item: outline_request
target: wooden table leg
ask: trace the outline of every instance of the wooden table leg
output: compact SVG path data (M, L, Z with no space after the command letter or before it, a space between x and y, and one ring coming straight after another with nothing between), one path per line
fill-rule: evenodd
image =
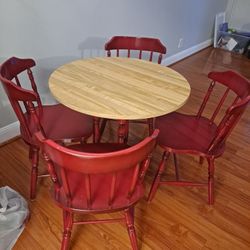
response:
M149 134L150 136L153 132L155 128L155 119L153 118L149 118L147 119L148 123Z
M93 139L93 143L98 143L100 140L100 132L99 128L100 118L96 117L94 117L94 130Z
M119 120L118 129L118 143L127 143L128 137L128 121L124 120Z

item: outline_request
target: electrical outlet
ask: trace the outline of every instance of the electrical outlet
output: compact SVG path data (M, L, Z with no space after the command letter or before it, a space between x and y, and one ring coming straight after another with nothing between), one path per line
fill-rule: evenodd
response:
M183 38L181 38L179 39L178 48L182 48L183 46Z

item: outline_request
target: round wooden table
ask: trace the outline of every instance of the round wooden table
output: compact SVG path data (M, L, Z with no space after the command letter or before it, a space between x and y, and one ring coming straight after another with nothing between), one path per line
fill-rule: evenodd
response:
M55 70L51 75L49 79L49 87L54 97L62 104L72 109L92 116L118 120L122 121L127 120L152 118L166 114L176 110L182 106L188 99L190 92L190 86L188 82L182 75L170 68L154 63L138 59L115 57L97 57L74 61L64 65Z

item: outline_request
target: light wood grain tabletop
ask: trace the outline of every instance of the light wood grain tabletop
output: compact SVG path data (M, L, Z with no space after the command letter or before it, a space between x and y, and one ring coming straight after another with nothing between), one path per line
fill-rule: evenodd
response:
M190 94L190 86L187 80L179 73L167 67L155 63L137 59L114 57L99 57L74 61L64 65L55 70L51 75L49 79L49 87L53 95L59 102L72 109L83 113L98 117L113 119L124 120L143 119L157 117L174 111L181 107L187 100Z

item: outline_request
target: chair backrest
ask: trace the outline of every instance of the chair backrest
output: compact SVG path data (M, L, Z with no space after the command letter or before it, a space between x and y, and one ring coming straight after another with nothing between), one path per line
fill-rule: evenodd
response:
M149 61L153 61L153 53L158 53L158 63L160 64L162 60L162 55L167 53L166 52L166 47L162 44L160 40L155 38L136 37L124 36L113 36L105 45L105 50L107 50L107 56L110 57L111 55L111 50L116 50L116 55L118 58L120 54L120 50L126 50L127 52L127 57L130 57L131 53L131 50L139 51L138 58L142 60L142 55L143 51L145 51L150 52Z
M66 148L49 139L45 139L40 132L36 133L35 135L39 142L45 157L50 175L54 184L55 193L62 187L65 195L68 199L67 203L70 204L73 199L74 192L72 190L70 178L74 173L80 176L82 180L81 183L85 183L84 188L81 192L82 196L85 192L86 203L91 210L94 193L93 195L91 191L93 186L92 179L92 175L111 175L110 183L98 183L98 189L103 191L102 195L108 197L106 201L106 207L112 207L112 203L116 199L117 189L118 188L116 184L119 174L127 169L131 169L131 176L122 176L122 180L120 179L125 184L130 178L128 188L125 192L128 200L132 197L137 186L142 183L150 161L150 155L156 145L156 141L159 131L155 130L152 135L148 137L141 142L129 148L109 153L85 153ZM123 186L120 182L120 187L125 188L125 185Z
M26 135L25 138L28 138L28 143L32 143L32 135L29 128L29 123L28 119L35 119L34 123L39 127L38 130L42 130L42 128L39 121L39 117L42 113L42 106L39 94L38 94L36 85L31 69L31 67L35 66L35 61L32 59L21 59L13 57L5 61L0 67L0 80L12 106L15 113L20 123L22 129ZM32 89L30 90L24 89L21 85L18 75L26 70ZM35 110L35 105L38 106L38 114ZM24 113L31 114L28 117L24 115ZM24 111L21 106L22 102L24 109Z
M235 126L246 108L250 100L250 81L241 75L233 71L226 71L224 72L209 72L208 76L212 81L209 87L204 99L198 112L198 117L201 117L204 110L213 91L216 84L218 83L224 85L226 88L222 94L220 98L218 96L218 102L212 115L210 119L211 123L213 123L220 112L223 105L228 97L230 92L232 92L234 96L233 102L227 107L226 111L218 123L218 127L214 138L210 145L208 151L211 152L216 149L220 147L225 141L230 134L232 130Z

